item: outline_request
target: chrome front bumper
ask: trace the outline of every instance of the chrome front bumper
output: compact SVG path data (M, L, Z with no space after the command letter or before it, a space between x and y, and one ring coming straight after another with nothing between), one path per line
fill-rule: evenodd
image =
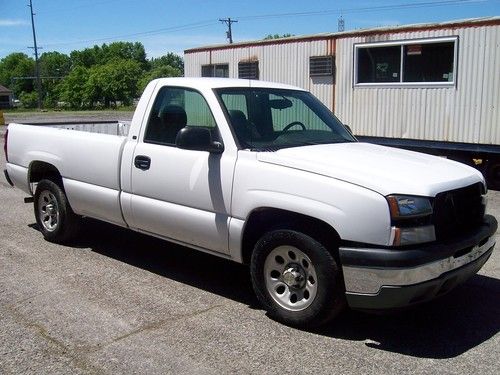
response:
M404 307L431 299L448 291L474 274L483 266L491 254L496 243L494 234L497 228L497 222L492 216L486 216L484 224L478 232L466 238L459 239L454 243L425 245L420 248L416 248L405 250L350 247L340 247L339 251L341 260L347 299L350 306L354 308L365 309L387 309Z
M342 267L343 271L346 292L353 293L374 294L378 293L383 286L404 286L416 284L438 278L444 274L459 268L477 260L495 245L495 238L491 236L483 246L475 246L469 253L457 258L453 256L437 261L415 267L407 268L386 269L382 268L370 268L347 266Z

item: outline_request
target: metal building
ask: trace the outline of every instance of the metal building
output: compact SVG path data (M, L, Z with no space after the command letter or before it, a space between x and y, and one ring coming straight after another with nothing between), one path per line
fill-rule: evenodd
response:
M1 85L0 86L0 109L12 108L12 100L13 92L5 87Z
M375 137L491 145L500 143L500 16L440 23L409 25L332 33L195 48L185 51L185 75L259 79L296 85L312 92L358 135Z

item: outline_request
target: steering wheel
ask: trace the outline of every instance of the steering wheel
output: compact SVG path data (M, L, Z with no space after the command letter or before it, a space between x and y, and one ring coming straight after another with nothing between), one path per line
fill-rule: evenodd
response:
M299 121L296 121L292 122L283 128L282 133L286 132L287 131L291 128L296 125L300 126L302 128L301 130L305 131L306 129L305 125L301 122Z

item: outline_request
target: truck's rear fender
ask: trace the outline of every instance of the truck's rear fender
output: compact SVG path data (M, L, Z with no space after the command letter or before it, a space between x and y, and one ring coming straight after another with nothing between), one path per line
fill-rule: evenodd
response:
M52 164L38 160L30 163L28 170L28 181L31 194L34 194L36 183L44 179L50 180L61 186L67 195L68 201L74 212L81 215L92 217L119 225L126 226L121 213L119 199L119 192L115 190L78 181L64 178L57 167Z
M314 238L325 246L332 254L338 260L338 246L341 240L337 231L329 224L317 218L291 211L269 207L261 207L252 211L245 222L241 242L241 261L246 264L249 264L253 249L258 240L267 232L279 229L287 229L296 230L306 234Z
M48 179L60 185L64 189L62 177L60 172L58 168L54 165L50 163L38 160L35 160L30 163L27 176L29 185L30 192L33 196L35 188L35 184L39 182L44 179Z
M40 180L49 176L58 181L61 181L61 175L59 166L61 161L57 156L48 153L32 151L27 154L27 160L32 160L28 163L14 163L10 162L6 164L7 171L11 179L16 187L28 194L33 195L36 184Z

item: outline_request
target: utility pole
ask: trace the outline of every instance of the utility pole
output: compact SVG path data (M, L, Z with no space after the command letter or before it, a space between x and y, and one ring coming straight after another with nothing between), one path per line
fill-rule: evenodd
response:
M345 23L344 19L342 15L341 14L338 20L338 30L339 32L343 32L345 29Z
M235 20L230 19L232 18L228 18L226 19L219 19L220 22L227 24L228 28L228 31L226 32L227 38L228 39L230 44L234 43L233 42L232 35L232 26L231 28L232 23L236 23L239 21Z
M40 76L40 69L38 55L38 50L36 38L34 19L34 14L33 9L32 0L30 0L29 4L30 10L32 27L34 46L28 48L32 48L34 49L35 59L35 70L36 84L36 88L38 95L38 109L42 109L42 94Z

